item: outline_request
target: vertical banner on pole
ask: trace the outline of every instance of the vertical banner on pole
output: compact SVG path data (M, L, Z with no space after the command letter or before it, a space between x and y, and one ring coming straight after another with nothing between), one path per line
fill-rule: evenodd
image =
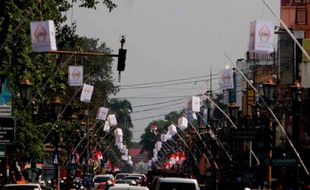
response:
M234 88L233 81L233 70L231 69L224 69L219 71L220 79L219 84L221 89L223 90L232 89Z
M83 66L69 66L68 69L68 74L69 86L82 86L83 84Z
M108 108L103 107L99 107L97 112L96 119L99 120L106 120L108 112Z
M250 32L249 47L249 51L251 52L268 54L274 51L274 34L275 26L271 21L255 20L250 23Z
M54 22L52 20L49 20L45 21L41 21L31 22L31 26L30 27L31 31L31 35L32 47L33 52L43 52L48 51L57 50L56 43L56 35Z
M89 103L91 99L94 87L94 86L89 85L84 83L82 91L80 98L80 101L84 102Z

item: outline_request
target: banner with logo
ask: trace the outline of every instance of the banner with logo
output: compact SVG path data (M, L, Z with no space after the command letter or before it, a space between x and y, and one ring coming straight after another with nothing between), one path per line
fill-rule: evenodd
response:
M250 23L250 33L249 48L249 52L261 53L265 53L268 54L272 52L274 52L274 31L275 26L271 21L255 20Z
M233 89L234 87L233 74L233 70L231 69L222 69L224 70L220 70L219 73L220 78L219 79L219 85L222 90Z
M31 34L32 48L33 52L41 52L57 50L56 43L55 30L55 26L53 21L52 20L49 20L45 21L39 21L31 22L30 26Z
M108 108L103 107L99 107L97 112L96 119L99 120L106 120L108 112Z
M80 101L84 102L89 103L91 99L94 87L95 86L89 85L84 83L82 91L80 98Z
M83 66L69 66L68 69L68 76L69 86L82 86L83 84Z

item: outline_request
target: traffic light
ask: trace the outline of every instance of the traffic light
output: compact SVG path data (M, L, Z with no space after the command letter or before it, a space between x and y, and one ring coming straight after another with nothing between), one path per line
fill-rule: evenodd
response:
M125 66L126 56L127 49L119 49L118 60L117 70L120 72L125 70Z

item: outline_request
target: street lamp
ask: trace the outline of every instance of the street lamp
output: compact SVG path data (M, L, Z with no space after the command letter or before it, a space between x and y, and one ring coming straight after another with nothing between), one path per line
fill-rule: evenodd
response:
M236 121L238 119L239 107L235 102L231 102L233 103L230 103L228 107L229 113L229 117L234 121Z
M275 96L276 84L271 80L266 81L268 82L263 83L263 91L265 99L265 100L268 105L269 106L273 104L275 100Z
M302 88L298 80L295 80L293 85L290 86L292 98L292 107L293 123L293 127L292 131L293 141L297 147L299 144L299 131L300 113L300 104L302 100L302 96L301 98L302 92Z
M273 154L272 152L274 144L275 136L275 130L273 126L272 121L270 118L267 118L266 125L266 141L268 150L268 154L267 154L269 161L267 175L268 184L271 189L272 181L272 162ZM268 80L267 82L263 84L264 100L266 101L267 105L272 107L275 101L275 93L276 85L272 80Z
M301 96L302 92L302 88L301 85L298 80L295 80L293 85L290 86L291 91L292 99L294 103L297 102L301 102L302 100Z
M58 120L61 116L61 110L62 104L61 100L59 96L56 96L52 102L52 111L55 115L57 119Z
M27 79L24 79L24 80L20 82L21 96L24 102L28 102L31 98L32 94L32 88L33 84Z

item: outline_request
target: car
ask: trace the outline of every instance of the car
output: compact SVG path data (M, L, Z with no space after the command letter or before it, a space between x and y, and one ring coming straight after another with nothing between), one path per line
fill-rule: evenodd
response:
M137 185L136 181L132 179L128 179L122 178L124 179L119 179L115 180L115 184L126 184L133 185Z
M155 190L194 190L200 190L198 183L196 179L185 178L175 177L160 177L162 178L158 178L155 188Z
M125 184L127 185L121 184L121 186L115 186L117 185L113 186L109 187L109 189L107 190L150 190L146 187L142 186L132 186Z
M124 178L124 177L132 174L128 173L117 173L115 176L115 178L116 180Z
M115 179L113 175L111 174L98 174L100 175L95 175L93 179L93 186L95 190L99 189L97 188L103 189L107 186L111 185L115 183Z
M42 189L39 183L26 183L24 184L6 184L3 188L2 190L42 190Z
M130 175L125 177L122 179L130 180L134 180L135 181L137 185L141 185L143 178L140 176Z
M135 173L134 173L129 176L137 176L141 177L141 180L140 185L143 186L147 186L147 178L145 174Z

